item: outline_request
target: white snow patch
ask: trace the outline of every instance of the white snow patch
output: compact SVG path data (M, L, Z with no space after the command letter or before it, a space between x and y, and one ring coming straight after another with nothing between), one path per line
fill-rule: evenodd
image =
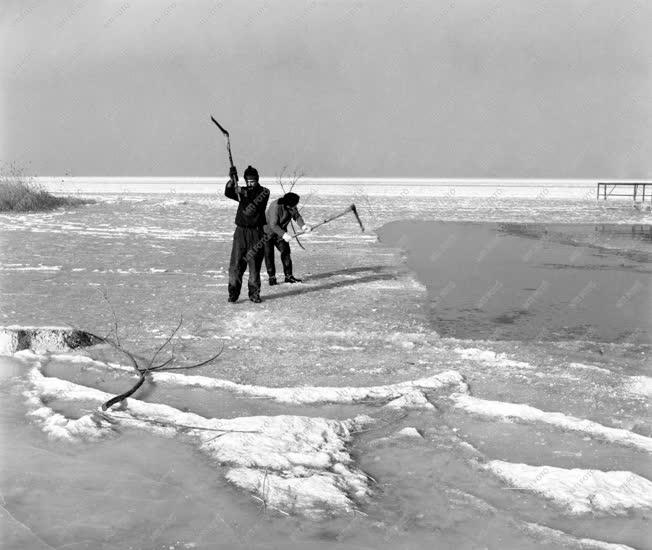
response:
M29 387L24 393L29 410L28 415L49 437L71 441L96 440L111 434L121 426L143 429L168 437L186 437L213 460L230 468L225 477L235 484L252 491L271 507L316 517L333 512L348 512L354 509L356 500L361 500L369 494L368 477L356 467L346 447L353 431L360 429L372 421L368 416L361 416L345 421L298 416L263 416L226 419L206 418L193 413L187 413L163 404L147 403L129 397L120 408L105 412L97 411L74 420L57 413L43 402L48 399L102 403L113 397L107 393L60 379L43 376L36 356L22 353L34 366L27 375Z
M519 404L497 401L486 400L463 394L454 394L450 396L456 407L470 413L488 417L497 418L507 421L515 420L527 422L540 422L558 427L565 430L580 432L596 438L638 449L652 453L652 438L647 437L624 429L608 427L592 421L571 416L558 412L548 412L523 404Z
M508 367L528 369L535 368L530 363L509 359L507 355L503 353L497 353L491 350L485 350L477 348L455 348L453 351L457 352L462 358L479 362L498 367Z
M107 364L103 362L95 360L85 355L79 354L59 354L53 353L49 355L50 359L71 363L82 363L99 367L107 366ZM29 361L34 356L30 352L30 350L24 350L15 354L18 357L23 357ZM45 357L44 355L39 357ZM112 364L118 366L118 364Z
M359 387L313 387L309 386L276 388L272 387L237 384L229 381L198 376L186 376L175 373L154 373L154 378L156 382L169 383L179 385L223 388L249 395L274 399L279 402L298 404L323 403L354 403L360 401L403 397L407 394L413 394L414 390L433 390L451 386L465 392L469 390L462 376L457 371L446 371L430 377L383 386Z
M256 397L269 398L283 403L298 404L333 403L343 404L377 400L397 399L405 396L404 404L414 403L419 408L431 408L424 405L427 401L422 394L419 398L418 393L451 387L451 391L464 393L468 392L468 386L460 372L449 370L424 378L387 385L364 387L333 387L323 386L272 387L241 384L226 380L195 375L187 375L176 373L160 372L150 373L154 382L167 385L198 387L209 389L224 389L238 393ZM111 365L107 367L133 371L130 367ZM55 356L60 359L62 355Z
M325 513L352 512L355 508L354 501L347 495L352 489L358 499L363 499L367 493L365 476L355 479L348 479L332 472L311 473L303 477L288 478L275 472L263 471L259 469L243 468L231 468L226 475L227 480L238 486L255 494L266 506L289 513L305 513L315 509L315 503L319 504L319 516ZM356 492L355 487L360 485L360 489Z
M37 266L32 266L17 264L5 264L0 266L0 271L60 271L63 266L51 266L40 264Z
M645 376L632 376L627 379L625 386L628 392L638 395L648 397L652 396L652 378Z
M395 291L397 290L402 291L411 286L414 287L411 280L404 278L392 280L387 280L365 281L357 284L359 286L364 285L365 288L380 291ZM421 286L419 290L424 289ZM340 288L346 288L345 286Z
M549 466L534 466L494 460L487 463L485 467L499 477L514 487L541 495L555 502L574 514L598 513L620 515L633 510L652 509L652 482L632 472L626 471L607 471L584 469L567 469Z
M580 550L636 550L633 548L623 544L615 543L611 543L594 539L584 538L577 538L562 531L539 524L524 521L522 525L524 530L534 537L543 539L547 542L557 542L561 547L568 548L576 548Z
M413 348L417 344L422 344L426 343L426 339L424 335L420 333L405 333L395 332L385 338L385 341L402 347L405 349L409 349Z
M17 345L17 336L11 332L7 331L0 330L0 355L10 355L16 349Z
M430 403L422 391L418 390L412 390L407 393L391 401L385 405L386 408L395 409L426 409L430 410L435 409L434 405Z
M46 331L67 330L74 330L72 327L63 325L4 325L0 326L0 330L10 330L14 331L19 330L31 331L42 330Z
M403 437L412 438L423 439L423 437L417 429L413 427L406 427L396 432L395 437Z
M608 374L613 373L610 370L600 367L594 365L590 365L574 362L569 363L569 367L572 368L586 370Z
M185 205L189 202L187 200L175 199L167 199L158 204L161 206L174 206Z

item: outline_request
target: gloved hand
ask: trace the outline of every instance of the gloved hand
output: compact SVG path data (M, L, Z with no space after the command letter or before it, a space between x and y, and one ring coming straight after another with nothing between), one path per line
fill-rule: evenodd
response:
M234 166L233 165L230 169L229 173L229 177L232 182L236 183L238 180L237 168Z
M291 241L292 237L286 231L282 237L284 241L288 242L289 243Z
M306 233L309 233L312 229L308 224L304 224L306 225L303 225L302 230L303 231Z

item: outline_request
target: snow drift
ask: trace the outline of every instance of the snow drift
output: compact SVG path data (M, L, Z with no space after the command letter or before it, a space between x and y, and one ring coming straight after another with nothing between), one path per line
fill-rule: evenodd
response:
M634 509L652 510L652 482L638 475L628 471L604 471L589 469L567 469L549 466L533 466L525 464L516 464L498 460L487 462L486 468L514 487L541 495L553 501L574 514L600 513L604 514L623 515Z

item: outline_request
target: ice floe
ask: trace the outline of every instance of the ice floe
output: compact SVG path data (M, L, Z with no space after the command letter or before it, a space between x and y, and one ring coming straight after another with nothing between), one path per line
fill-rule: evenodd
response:
M28 388L24 393L29 410L28 415L49 437L71 441L90 441L112 436L121 427L144 429L162 436L187 438L212 459L229 469L225 476L234 484L251 492L267 506L290 513L297 512L309 516L318 516L332 512L351 512L370 492L367 476L356 468L347 448L352 433L373 422L371 418L363 416L344 421L291 415L247 417L228 419L207 418L162 404L148 403L131 398L105 412L97 410L77 418L68 418L47 405L55 401L102 404L113 396L108 393L42 374L40 367L43 362L52 359L104 369L133 370L124 366L104 363L82 355L67 354L37 355L30 351L21 351L14 355L31 366L26 377ZM426 378L383 386L367 387L304 387L273 388L237 384L229 381L174 373L151 373L154 383L224 389L256 397L267 397L285 403L349 403L363 401L376 401L390 408L434 408L423 393L445 387L455 391L468 391L463 377L455 371L447 371ZM400 436L417 437L404 429Z
M551 425L566 430L579 432L600 439L645 451L652 453L652 438L647 437L624 429L608 427L593 421L578 418L559 412L547 412L528 405L488 400L483 399L464 394L454 394L450 396L456 407L472 414L509 421L514 420L524 422L539 422Z
M321 387L317 386L273 387L239 384L231 381L202 376L163 372L151 373L152 378L156 383L180 386L200 387L206 389L224 389L254 397L269 398L281 403L296 404L336 403L343 404L367 401L382 401L391 400L387 405L396 408L433 408L422 393L446 388L453 392L466 393L469 388L460 372L449 370L428 377L388 385L364 387ZM111 364L106 367L123 370L133 370L128 367ZM54 359L65 360L67 355L53 355ZM401 397L401 401L392 403Z
M226 478L235 484L252 492L269 507L316 517L333 512L350 512L370 493L368 477L355 466L347 448L352 433L373 421L364 415L345 421L291 415L243 417L231 419L206 418L196 414L184 412L164 404L147 403L130 398L120 406L105 412L98 410L75 419L66 418L48 406L53 400L94 402L99 405L112 397L107 393L60 379L45 377L39 370L40 363L27 351L18 355L33 365L27 376L28 387L24 393L29 410L28 415L49 437L71 441L88 441L110 436L121 426L143 429L168 437L184 437L217 463L227 467Z
M645 510L652 509L652 482L632 472L626 471L606 471L587 469L567 469L549 466L534 466L495 460L486 463L485 468L516 488L538 494L553 501L573 514L596 513L618 515L625 514L633 510Z

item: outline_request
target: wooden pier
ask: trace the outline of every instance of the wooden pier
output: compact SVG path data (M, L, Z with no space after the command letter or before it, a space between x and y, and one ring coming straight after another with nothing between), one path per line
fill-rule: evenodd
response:
M609 197L627 197L632 198L635 202L640 198L644 203L647 197L652 203L652 182L597 182L597 199L603 198L605 201ZM651 190L646 195L647 186L650 186ZM627 190L627 193L613 192L616 191L622 191Z

